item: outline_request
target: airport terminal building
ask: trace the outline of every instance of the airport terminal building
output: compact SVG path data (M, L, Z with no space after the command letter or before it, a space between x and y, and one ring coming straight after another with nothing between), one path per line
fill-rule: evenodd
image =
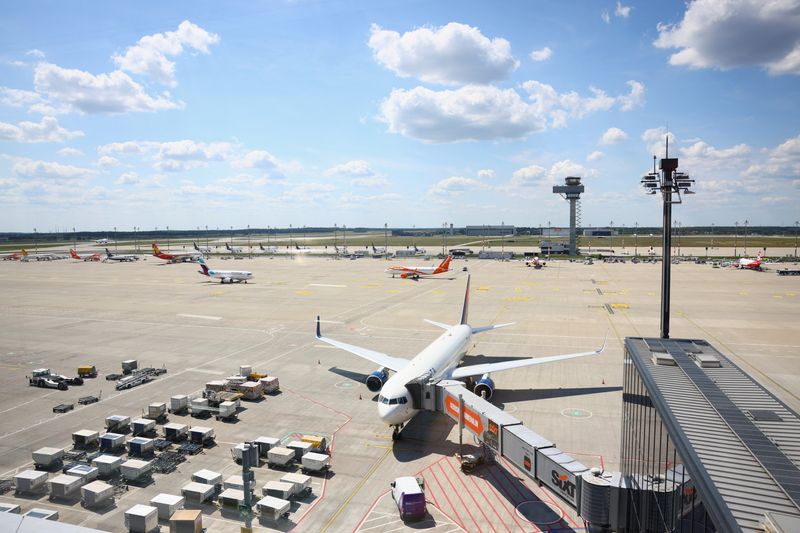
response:
M620 457L622 478L627 487L627 505L623 506L629 530L655 532L800 531L800 417L706 341L628 337L625 341L622 432Z

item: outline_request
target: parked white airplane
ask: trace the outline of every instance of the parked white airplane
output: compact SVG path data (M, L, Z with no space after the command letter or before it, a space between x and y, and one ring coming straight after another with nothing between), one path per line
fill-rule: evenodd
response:
M243 253L243 249L240 247L231 247L227 242L226 245L226 249L233 254L239 254Z
M275 246L270 246L264 247L263 244L259 244L260 249L262 253L269 254L275 254L278 252L278 248Z
M213 251L211 247L204 247L198 246L197 242L193 242L193 246L196 251L199 252L203 254L211 254Z
M247 283L248 280L253 279L253 273L246 271L214 270L209 268L203 258L199 258L198 261L202 270L198 271L200 273L208 277L220 279L220 283L226 283L242 282Z
M103 238L95 240L95 244L102 245L108 244L108 239L106 238Z
M378 400L378 412L380 419L393 428L393 439L397 439L404 424L419 412L413 408L407 384L421 377L428 377L434 380L461 379L481 376L474 384L473 391L487 399L491 398L495 387L490 373L598 354L604 350L606 342L596 351L513 360L458 367L472 343L472 335L512 325L511 323L472 328L468 323L469 291L470 279L468 275L466 292L460 322L453 326L424 319L429 323L441 328L446 331L411 360L395 357L369 349L352 345L321 336L319 315L316 324L316 339L373 362L381 367L366 378L366 385L371 392L381 391ZM387 370L395 371L394 375L388 377Z
M105 261L131 262L139 259L139 257L135 255L128 255L112 254L107 247L106 250L106 257Z
M411 266L407 267L403 266L392 266L385 270L385 273L393 275L391 277L399 276L404 279L409 278L415 280L422 278L431 277L441 274L445 274L451 271L450 264L452 258L449 254L438 266L423 267Z

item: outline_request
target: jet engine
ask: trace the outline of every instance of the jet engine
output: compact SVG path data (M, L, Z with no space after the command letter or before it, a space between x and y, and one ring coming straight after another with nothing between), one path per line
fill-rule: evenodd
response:
M385 368L381 368L376 371L372 373L366 378L365 383L369 391L374 392L379 392L388 378Z
M482 375L475 385L473 391L476 395L480 396L487 400L488 400L492 397L495 387L494 381L490 377L488 373Z

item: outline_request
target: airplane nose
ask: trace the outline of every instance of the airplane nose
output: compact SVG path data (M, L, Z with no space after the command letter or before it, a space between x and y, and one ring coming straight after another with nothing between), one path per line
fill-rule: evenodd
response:
M403 423L405 420L403 414L403 410L401 405L394 405L378 404L378 413L381 420L388 425L394 425Z

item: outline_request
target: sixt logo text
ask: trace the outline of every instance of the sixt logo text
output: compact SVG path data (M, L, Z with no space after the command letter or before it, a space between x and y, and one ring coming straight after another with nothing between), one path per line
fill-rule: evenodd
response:
M576 485L569 480L568 476L562 474L560 475L557 471L553 470L551 476L553 484L557 487L568 496L571 498L574 498L575 494Z

